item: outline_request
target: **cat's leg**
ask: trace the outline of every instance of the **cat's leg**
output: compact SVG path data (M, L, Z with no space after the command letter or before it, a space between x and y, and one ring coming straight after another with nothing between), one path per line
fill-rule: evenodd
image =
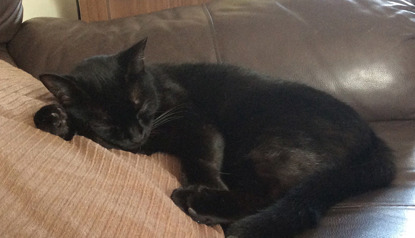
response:
M229 224L241 218L254 213L259 209L266 206L269 203L264 198L250 193L226 190L214 189L203 186L190 186L188 187L176 189L171 196L173 201L186 213L194 220L199 223L210 225L221 224Z
M223 175L227 184L231 189L214 188L202 185L192 185L179 188L173 191L171 198L180 208L194 220L200 223L211 225L218 224L224 225L232 223L244 217L255 213L259 210L266 207L274 201L268 190L268 186L263 184L261 180L255 175L255 171L248 160L244 159L237 162L237 167L230 171L226 171ZM226 158L232 160L232 158Z
M182 172L181 184L185 187L197 185L201 185L212 188L225 190L228 188L221 179L220 172L222 165L224 149L224 140L221 134L214 125L207 123L196 113L184 113L181 119L172 121L159 128L152 134L147 142L142 146L138 152L142 153L151 154L155 152L165 152L176 156L180 159Z
M175 140L171 151L180 158L184 177L182 180L183 187L174 190L171 197L177 206L194 219L202 223L212 224L225 223L237 217L242 205L234 203L235 195L230 193L227 186L222 180L221 175L221 170L225 144L221 133L213 126L207 123L195 122L190 123L188 118L185 123L175 127L175 129L180 128L175 134Z
M187 128L182 129L174 146L176 151L176 155L180 157L184 177L181 181L184 187L191 186L203 186L216 189L227 190L227 186L223 182L220 175L222 164L224 149L224 141L221 135L215 127L209 124L193 124L191 129Z

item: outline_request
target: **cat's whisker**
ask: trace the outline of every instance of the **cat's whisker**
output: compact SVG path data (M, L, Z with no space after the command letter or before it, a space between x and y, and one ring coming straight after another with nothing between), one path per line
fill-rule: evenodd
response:
M184 116L179 114L181 114L185 111L186 107L187 106L183 104L172 108L164 112L154 119L153 125L153 129L172 121L175 120L179 119L183 117Z
M154 122L157 123L169 118L170 118L179 114L178 112L174 113L171 113L163 114L156 118Z
M155 123L160 121L174 114L175 114L173 110L169 110L163 113L157 117L156 116L154 123L155 121Z
M153 125L153 129L165 124L172 121L182 118L184 116L169 116L167 117L166 117L154 122Z
M155 121L160 121L166 118L180 114L182 112L176 111L172 111L170 112L161 114L160 116L155 119Z

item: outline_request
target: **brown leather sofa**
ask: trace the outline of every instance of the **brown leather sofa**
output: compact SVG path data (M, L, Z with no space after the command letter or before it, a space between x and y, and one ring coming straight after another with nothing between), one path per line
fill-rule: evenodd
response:
M0 237L223 237L222 231L219 226L211 227L199 225L183 214L169 199L169 194L179 183L180 172L177 160L171 156L159 154L149 157L113 150L109 151L84 138L77 136L70 143L35 129L31 118L36 110L52 100L50 95L34 77L45 72L67 73L79 60L92 55L114 53L145 37L149 37L146 59L147 63L211 62L236 64L278 77L301 82L328 92L356 109L394 150L398 169L397 178L389 188L371 192L343 201L332 208L316 228L305 233L300 237L385 237L413 237L415 231L415 2L407 0L216 0L204 5L177 8L151 14L95 23L49 18L32 19L21 24L21 6L19 1L4 0L0 7Z

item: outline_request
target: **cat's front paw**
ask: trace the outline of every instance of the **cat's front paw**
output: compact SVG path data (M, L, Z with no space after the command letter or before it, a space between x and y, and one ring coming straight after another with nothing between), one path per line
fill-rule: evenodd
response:
M75 134L75 130L69 125L71 124L69 120L68 115L65 110L61 105L55 104L51 104L46 106L45 106L38 110L35 114L33 119L36 127L42 130L61 137L66 140L71 140Z
M223 203L224 199L221 199L221 194L228 192L226 191L218 190L199 185L195 186L191 186L174 190L171 196L173 202L195 221L202 224L211 225L221 224L230 222L230 218L227 216L226 211L222 208L226 206Z

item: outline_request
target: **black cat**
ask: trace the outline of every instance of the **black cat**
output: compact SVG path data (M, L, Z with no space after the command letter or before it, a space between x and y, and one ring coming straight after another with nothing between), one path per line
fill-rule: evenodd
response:
M394 177L395 169L391 150L374 133L355 111L348 106L325 93L303 85L272 78L234 66L216 64L144 65L145 39L126 50L115 55L93 57L85 60L68 75L41 74L40 79L65 109L74 130L106 147L140 153L166 152L179 156L186 179L182 187L175 190L171 197L180 208L197 222L210 225L222 224L228 237L250 238L255 237L290 237L314 226L329 207L347 197L388 185Z

